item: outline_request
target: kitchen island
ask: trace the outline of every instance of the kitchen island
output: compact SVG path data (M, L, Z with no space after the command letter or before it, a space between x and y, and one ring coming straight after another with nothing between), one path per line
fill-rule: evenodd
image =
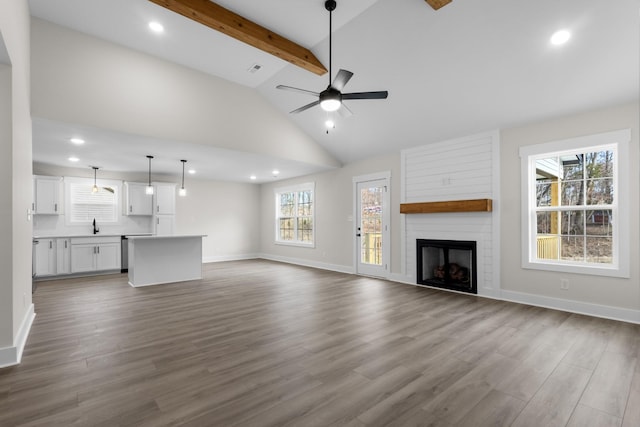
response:
M202 238L207 235L154 235L152 236L128 236L128 274L129 284L134 287L145 286L202 279Z

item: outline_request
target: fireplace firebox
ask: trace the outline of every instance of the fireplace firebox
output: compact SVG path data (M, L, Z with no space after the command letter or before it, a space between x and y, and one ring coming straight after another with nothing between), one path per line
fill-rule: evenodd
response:
M476 241L443 240L416 239L417 253L417 284L426 285L436 287L477 294L477 274Z

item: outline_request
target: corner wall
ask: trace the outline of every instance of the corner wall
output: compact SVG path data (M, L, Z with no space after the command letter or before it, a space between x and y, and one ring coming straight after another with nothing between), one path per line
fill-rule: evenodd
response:
M400 152L349 164L339 169L289 180L280 181L270 184L263 184L261 190L261 257L287 262L349 273L355 272L354 247L355 226L353 217L354 211L353 177L386 171L391 171L390 235L391 239L390 270L391 276L401 275L400 242ZM275 188L315 181L315 248L305 248L275 244Z
M640 257L639 229L640 221L639 209L640 157L639 148L640 112L638 102L630 104L549 120L545 122L504 130L501 134L501 198L502 206L501 247L502 298L538 305L542 305L600 316L640 322L640 273L638 261ZM630 199L630 229L622 232L629 232L631 245L630 252L631 265L630 278L626 279L522 269L521 264L521 200L519 147L622 129L631 128L632 137L630 147L630 194L620 195ZM569 280L569 290L560 290L560 279Z
M0 367L18 363L34 316L31 295L31 223L27 213L31 206L32 193L31 176L32 164L31 139L30 90L30 21L27 0L0 0L0 33L11 63L11 67L3 66L1 81L3 104L0 108L2 131L0 135L0 144L2 169L7 174L5 178L4 201L0 210L0 225L9 228L0 240L0 256L5 262L0 273L0 314L0 346Z

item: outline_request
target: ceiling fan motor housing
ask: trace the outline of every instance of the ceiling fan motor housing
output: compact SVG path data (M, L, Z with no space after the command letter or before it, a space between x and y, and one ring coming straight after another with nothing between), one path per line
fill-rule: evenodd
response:
M327 0L325 3L325 8L330 12L336 9L337 4L335 0Z

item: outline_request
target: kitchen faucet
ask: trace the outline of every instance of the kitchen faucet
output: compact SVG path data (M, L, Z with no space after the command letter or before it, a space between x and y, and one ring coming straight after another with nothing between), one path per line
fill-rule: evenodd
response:
M99 232L99 228L96 225L96 221L94 217L93 222L93 234L97 234Z

